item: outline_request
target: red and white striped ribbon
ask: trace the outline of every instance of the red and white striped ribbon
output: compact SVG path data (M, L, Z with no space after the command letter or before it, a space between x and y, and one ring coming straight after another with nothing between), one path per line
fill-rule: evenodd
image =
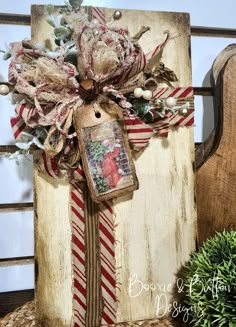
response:
M31 127L35 127L35 126L40 123L38 121L39 117L37 114L37 109L31 104L27 102L25 102L16 106L15 110L18 115L25 121L27 125ZM34 116L37 115L37 117Z
M58 178L59 176L60 171L57 163L57 159L54 157L48 156L44 151L38 163L38 170L41 172L54 178Z
M167 33L167 36L163 42L155 47L154 49L146 54L144 54L141 48L137 55L135 57L134 64L130 66L130 67L126 73L122 75L121 80L120 78L119 83L122 83L126 81L132 77L133 76L144 70L144 69L150 62L150 60L155 60L155 57L159 55L159 53L165 46L169 40L170 38L169 33Z
M93 19L97 19L100 24L106 24L106 20L104 12L99 8L95 7L92 8L92 13Z
M85 236L85 214L84 216L85 205L83 196L83 192L81 188L72 184L71 185L71 215L72 237L72 241L71 245L72 249L72 260L73 282L73 301L74 327L86 327L86 311L87 307L86 298L86 274L85 267L86 259Z
M13 116L10 120L11 125L14 137L16 141L20 141L21 137L21 133L24 132L29 132L29 129L22 118L18 116L14 117Z
M178 99L176 105L182 105L184 99L184 102L189 102L188 112L186 116L179 114L177 110L175 114L168 113L165 118L161 118L161 117L157 119L152 123L150 125L157 134L164 137L168 136L168 131L169 133L170 126L175 126L188 127L193 126L194 122L194 116L193 93L193 87L177 87L175 88L157 88L153 94L153 98L165 99L171 97Z
M86 180L81 163L79 163L78 167L72 171L68 173L70 173L70 179L71 183L76 184L76 185L81 182L84 182Z
M167 35L165 39L162 43L158 45L151 51L146 54L145 54L147 65L149 61L149 60L153 58L158 55L160 51L165 47L168 42L170 38L170 35L167 31L166 33Z
M133 61L134 61L132 65L130 65L129 69L125 72L122 75L118 80L118 83L121 84L125 82L137 74L142 71L146 64L147 63L145 54L142 52L141 48L137 55L134 53L132 57L133 57Z
M73 283L74 288L73 301L74 323L74 327L86 327L86 310L87 306L86 299L86 270L85 272L86 262L85 233L85 204L82 189L77 185L71 185L71 212L72 234L72 251L73 273L74 278ZM114 228L114 222L113 211L111 202L103 202L99 208L99 228L101 271L101 285L103 304L101 324L110 324L115 322L117 309L116 288L116 279L115 256L114 247L115 243Z
M158 98L165 99L171 97L178 98L189 98L193 97L193 87L181 87L171 88L167 87L165 88L157 88L153 93L153 98Z
M116 274L115 253L114 249L115 243L114 220L113 209L111 201L106 201L100 204L99 211L99 223L100 245L101 274L101 283L103 303L104 305L102 315L102 324L111 324L115 322L116 318L117 307L116 288Z
M127 117L124 117L126 127L128 135L129 142L133 148L135 150L139 151L143 149L147 146L150 139L153 136L154 132L152 127L146 124L139 118L134 118L126 116Z

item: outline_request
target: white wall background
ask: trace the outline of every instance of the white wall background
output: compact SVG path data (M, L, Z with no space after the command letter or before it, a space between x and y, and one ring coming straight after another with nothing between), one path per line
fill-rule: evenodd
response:
M226 0L222 1L204 0L193 1L187 0L125 0L84 0L84 5L89 5L114 8L119 8L166 11L189 12L191 19L191 25L200 26L213 26L235 28L236 22L235 18L236 6L235 0ZM33 212L17 212L13 213L0 213L0 258L23 256L33 255ZM0 203L25 202L32 201L32 158L23 158L19 165L0 156ZM192 62L193 86L210 86L208 73L215 58L227 45L236 42L235 39L220 38L192 37L191 43L192 51ZM0 292L33 288L33 265L17 266L0 268ZM195 97L195 142L200 142L206 139L213 127L213 110L211 98L200 97ZM14 109L8 97L0 97L0 144L13 144L14 142L10 126L9 119L14 113ZM56 5L63 5L63 0L26 0L22 1L12 0L0 0L0 12L9 13L30 14L30 4L46 4L51 2ZM20 26L0 25L0 49L11 42L20 40L24 38L30 38L30 26ZM0 80L7 80L7 63L0 58Z

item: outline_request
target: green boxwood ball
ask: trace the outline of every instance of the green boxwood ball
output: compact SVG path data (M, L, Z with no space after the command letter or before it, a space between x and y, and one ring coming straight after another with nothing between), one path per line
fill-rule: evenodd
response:
M216 236L206 241L198 252L193 254L189 263L186 269L185 283L186 291L186 302L190 305L191 309L194 326L203 327L236 327L236 231L217 233Z

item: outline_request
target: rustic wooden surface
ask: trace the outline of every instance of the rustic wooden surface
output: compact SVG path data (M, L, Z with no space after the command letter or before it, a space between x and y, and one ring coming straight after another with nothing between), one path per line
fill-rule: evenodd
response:
M191 35L194 36L215 37L222 37L231 38L236 37L236 29L228 28L213 27L203 26L191 26L190 31L191 29ZM22 14L0 13L0 23L8 25L8 24L17 25L30 25L31 23L31 17L30 15Z
M235 84L236 64L236 44L226 48L217 58L213 66L212 79L215 89L214 108L215 106L215 131L207 142L208 146L207 150L200 157L210 157L206 163L199 169L196 177L197 183L197 203L199 238L200 244L209 237L214 235L216 231L230 230L231 229L235 230L236 226L236 209L235 205L236 189L236 175L235 171L236 153L235 147L236 145L236 136L235 132L236 116L235 108L236 102L236 88Z
M35 279L37 315L36 316L39 326L61 327L70 326L72 315L72 289L71 258L71 250L70 246L71 240L71 234L69 218L68 214L69 210L69 185L67 180L54 181L51 177L40 174L35 166L34 173L35 232L35 251L36 273ZM37 155L35 159L37 162Z
M116 237L117 241L116 253L118 280L121 284L120 291L116 290L119 303L117 321L145 319L153 318L164 310L159 310L157 300L161 295L159 307L164 307L171 303L171 295L175 282L175 275L179 269L188 259L191 252L195 249L196 233L196 217L194 199L194 176L193 171L194 153L193 128L174 129L170 133L168 139L152 139L149 146L135 161L136 169L140 183L140 190L119 199L115 202ZM68 183L50 180L39 175L35 167L36 241L36 257L39 268L36 286L37 288L36 297L39 313L51 321L51 326L70 326L71 304L71 278L69 245L70 241L68 208L69 194ZM151 29L140 42L146 51L153 49L155 45L162 42L164 38L163 31L168 30L181 36L168 44L164 52L163 60L166 66L174 70L179 78L179 86L191 86L190 38L189 15L183 14L122 10L122 19L116 24L128 26L131 34L135 34L142 25L149 25ZM32 32L33 40L38 42L46 39L47 46L51 44L50 37L51 29L45 22L45 18L42 7L33 5L32 18ZM131 297L128 291L130 278L134 281L135 275L140 282L148 285L155 284L157 290L151 291L142 291L139 295ZM105 9L106 15L111 17L115 9ZM138 291L136 282L133 292Z
M117 241L116 256L119 280L122 286L117 295L120 303L118 309L118 321L142 319L155 317L157 313L162 314L167 304L171 303L172 288L175 283L175 275L178 270L188 259L189 253L195 249L196 229L196 217L194 207L194 179L193 170L194 152L193 129L179 129L170 132L168 139L153 138L148 147L135 161L136 169L140 185L139 190L115 201L114 209L116 214L116 235ZM140 43L146 52L154 48L163 38L163 31L168 30L181 36L173 41L168 42L163 54L163 63L175 71L179 79L179 85L186 86L191 84L191 64L189 54L189 16L185 14L150 12L140 12L123 10L123 19L117 23L129 26L131 35L136 33L140 26L148 24L151 28L150 32L145 34ZM143 291L138 295L141 283L149 285L153 284L168 288L169 290ZM135 280L135 275L140 282L135 283L132 288L134 292L129 292L129 287ZM112 14L113 10L106 10L108 16ZM158 296L160 296L160 303L158 306Z

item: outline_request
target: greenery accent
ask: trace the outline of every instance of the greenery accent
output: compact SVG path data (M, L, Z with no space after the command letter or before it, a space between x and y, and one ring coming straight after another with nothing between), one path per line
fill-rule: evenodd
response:
M153 108L147 100L138 98L138 99L132 96L130 96L129 98L128 96L128 101L132 104L132 108L137 115L138 115L140 119L144 120L146 122L152 122L154 119L154 113L150 110L153 109Z
M109 187L107 178L104 178L99 171L95 170L94 169L92 176L93 174L93 178L95 185L96 188L99 193L103 193L109 190Z
M93 158L97 163L102 163L105 155L107 151L106 147L101 143L97 141L93 142L92 141L89 145L89 151Z
M101 143L97 141L93 142L90 142L89 145L89 151L92 158L96 163L101 164L102 164L105 155L107 151L107 148ZM109 190L108 180L102 176L101 172L97 171L99 170L94 169L92 173L93 180L96 188L99 193L103 193Z
M69 3L73 10L79 9L83 2L83 0L69 0Z
M236 231L227 232L216 233L216 236L206 241L197 253L193 254L187 267L185 284L186 288L186 301L191 307L194 326L203 327L236 327Z

